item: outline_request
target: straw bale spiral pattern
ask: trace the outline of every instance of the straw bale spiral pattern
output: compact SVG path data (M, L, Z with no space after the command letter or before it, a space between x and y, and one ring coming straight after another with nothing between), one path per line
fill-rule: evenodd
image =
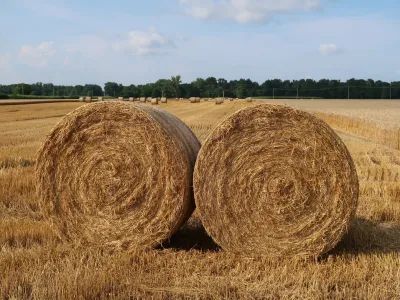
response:
M350 220L355 214L358 197L358 178L353 161L345 145L333 130L324 122L307 113L283 106L269 105L257 105L240 110L228 118L212 132L203 145L199 153L194 173L194 187L197 210L207 232L225 250L250 254L260 254L275 257L313 257L318 256L333 248L340 240L348 228Z
M125 102L99 102L81 107L70 113L56 125L47 138L38 154L36 168L40 206L44 214L60 232L60 237L82 245L95 246L112 250L132 250L148 248L159 245L177 231L190 216L194 209L194 203L192 191L192 174L197 153L200 145L196 137L186 125L171 114L153 107Z

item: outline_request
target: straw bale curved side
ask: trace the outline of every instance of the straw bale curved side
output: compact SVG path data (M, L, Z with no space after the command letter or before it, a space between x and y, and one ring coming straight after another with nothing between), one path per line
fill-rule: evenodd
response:
M82 102L86 101L85 100L85 98L83 97L79 97L79 101Z
M159 98L152 98L151 100L151 104L154 105L158 105L159 100L157 99Z
M219 105L224 103L224 99L222 98L217 98L215 102L215 104Z
M138 100L142 103L145 103L146 102L146 98L144 97L142 97Z
M102 97L98 97L98 101L104 101L104 98Z
M134 97L129 97L129 101L132 102L134 102Z
M37 179L40 208L58 231L61 239L85 246L93 246L113 250L126 250L131 251L153 247L158 245L173 235L190 216L194 208L192 189L192 174L196 157L200 144L190 129L181 121L167 112L148 106L126 102L99 102L80 107L72 112L59 122L48 136L38 154L35 174Z
M161 103L167 103L167 98L166 97L162 97L161 99Z
M203 144L197 159L194 175L194 187L197 211L208 233L225 250L253 255L258 254L275 257L313 257L318 256L330 250L340 241L356 211L359 187L357 173L352 159L345 145L335 132L323 121L305 112L296 110L289 107L263 104L244 108L226 119L215 129Z
M85 102L92 102L92 97L86 97L85 100Z

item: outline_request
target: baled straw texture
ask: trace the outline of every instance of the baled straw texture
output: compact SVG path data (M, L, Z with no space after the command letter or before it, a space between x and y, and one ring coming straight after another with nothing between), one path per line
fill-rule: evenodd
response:
M333 248L341 239L348 228L350 220L355 214L358 197L358 179L355 167L349 152L339 137L326 123L307 113L283 106L267 105L256 105L241 110L228 118L213 131L202 146L197 159L194 175L194 187L197 210L205 228L212 238L224 249L228 251L249 254L260 254L273 257L311 257L318 256Z
M167 103L167 98L166 97L162 97L161 99L161 103Z
M82 102L84 102L85 98L83 97L79 97L79 101Z
M103 247L112 250L135 250L157 246L175 233L190 216L194 208L194 202L192 192L192 174L197 153L200 145L196 137L184 123L169 113L152 107L126 102L99 102L81 107L70 113L52 130L38 154L36 172L41 209L59 231L62 238L82 245Z
M157 98L153 98L152 100L151 98L151 104L154 105L158 105L158 99Z
M138 100L142 103L145 103L146 102L146 98L144 97L142 97Z
M118 101L124 101L124 97L118 97Z
M147 97L146 102L152 103L151 102L153 98L151 97Z
M102 97L98 97L98 101L104 101L104 98Z
M92 102L92 97L86 97L85 100L85 102Z
M224 103L224 99L222 98L217 98L215 102L215 104L219 105Z
M134 101L134 97L129 97L129 101L132 102Z

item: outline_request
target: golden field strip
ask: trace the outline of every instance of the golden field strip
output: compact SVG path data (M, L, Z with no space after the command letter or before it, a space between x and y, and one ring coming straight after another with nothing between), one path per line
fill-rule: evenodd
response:
M0 106L0 299L113 299L117 298L202 299L242 298L247 299L273 298L292 299L400 299L400 153L397 141L399 124L397 117L400 113L400 101L280 100L273 102L293 106L312 112L326 121L335 128L346 144L355 162L360 181L360 199L357 215L348 234L332 252L316 261L271 261L261 257L249 258L222 251L206 234L195 213L188 223L162 248L131 255L120 253L107 253L92 249L87 249L61 242L42 218L37 203L33 173L36 152L53 126L66 114L84 103L55 103ZM216 105L212 102L191 103L181 100L158 105L185 121L202 142L222 119L243 107L256 104L242 101L226 101L221 105Z

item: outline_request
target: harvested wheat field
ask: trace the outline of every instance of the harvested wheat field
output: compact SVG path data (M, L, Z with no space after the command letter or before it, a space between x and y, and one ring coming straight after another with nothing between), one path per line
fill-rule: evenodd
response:
M360 193L357 210L347 232L336 247L317 259L273 259L262 256L246 256L221 250L206 233L195 210L193 217L169 240L154 250L126 252L122 251L116 252L76 245L62 238L57 234L39 208L40 202L35 192L37 185L34 172L36 154L52 129L64 116L85 103L59 103L0 106L0 298L35 299L106 298L201 299L241 298L324 299L362 298L375 299L400 299L400 146L397 119L379 118L379 101L337 102L329 102L329 110L323 109L325 101L280 101L291 106L300 107L325 120L343 140L354 162L360 185ZM161 107L184 121L202 143L220 122L240 109L258 104L260 100L249 103L243 100L228 101L218 106L212 101L202 101L194 105L187 101L169 101ZM391 110L400 113L400 101L391 101Z

